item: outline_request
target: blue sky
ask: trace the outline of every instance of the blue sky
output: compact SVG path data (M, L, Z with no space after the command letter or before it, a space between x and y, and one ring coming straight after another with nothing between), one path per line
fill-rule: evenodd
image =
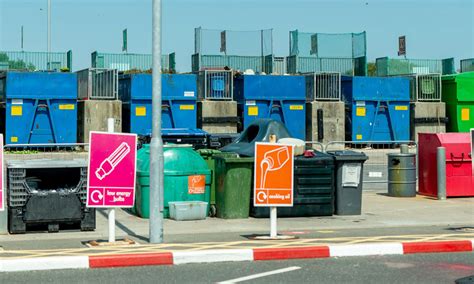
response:
M288 34L290 30L298 29L302 31L335 33L367 31L367 44L369 60L384 56L396 57L399 35L405 34L407 38L407 58L438 58L455 57L457 66L460 59L474 57L474 0L325 0L163 0L163 53L176 52L178 72L190 71L191 54L194 50L194 28L199 26L212 29L251 30L273 28L273 49L275 55L284 56L289 54ZM52 51L73 50L73 68L76 70L90 66L90 53L96 50L103 52L121 52L122 30L128 28L128 48L131 53L151 53L151 0L52 0ZM23 24L25 32L25 51L46 51L46 12L47 0L0 0L0 50L20 50L20 29Z

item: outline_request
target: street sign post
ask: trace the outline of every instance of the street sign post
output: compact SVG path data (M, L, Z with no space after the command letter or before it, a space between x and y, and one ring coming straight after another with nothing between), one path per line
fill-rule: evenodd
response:
M289 145L270 143L256 143L255 148L254 181L254 207L270 207L270 224L271 222L270 238L277 238L277 207L293 207L293 187L294 151L293 146Z
M3 134L0 134L0 165L1 163L0 170L1 170L0 175L0 183L1 181L0 188L0 211L4 211L5 209L5 198L6 190L3 188L5 188L4 171L4 163L3 138Z
M90 132L89 158L87 192L87 207L102 208L109 208L108 216L109 230L109 243L115 242L115 212L114 208L118 207L129 208L134 206L135 192L136 168L136 158L137 138L136 134L131 134L113 133L114 119L108 119L109 132Z

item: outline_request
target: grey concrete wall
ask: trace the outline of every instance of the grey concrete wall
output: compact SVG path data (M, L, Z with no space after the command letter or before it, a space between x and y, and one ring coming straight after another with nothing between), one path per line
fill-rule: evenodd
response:
M107 118L115 118L115 132L122 132L122 102L117 100L115 101L99 100L78 101L78 143L88 143L89 139L89 131L107 131Z
M411 104L411 117L413 122L417 118L446 118L446 108L444 102L416 102ZM418 133L442 133L446 132L446 124L443 122L432 122L428 123L412 123L411 126L412 140L418 141Z
M343 102L322 102L318 101L316 102L311 102L307 103L306 120L307 124L306 125L307 132L306 139L309 141L318 141L318 131L317 112L318 108L323 110L323 121L324 137L322 141L319 141L325 143L332 141L345 141L345 107Z
M214 123L204 122L203 119L208 118L221 118L232 117L237 118L237 102L233 101L203 101L198 103L198 126L205 131L212 133L237 133L237 122L216 122Z

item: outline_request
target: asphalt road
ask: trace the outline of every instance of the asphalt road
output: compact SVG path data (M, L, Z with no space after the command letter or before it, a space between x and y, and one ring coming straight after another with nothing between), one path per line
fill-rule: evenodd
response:
M160 266L86 270L67 270L14 273L0 273L0 283L132 283L213 283L238 279L244 277L248 277L246 283L407 283L453 283L457 279L472 275L474 275L474 253L451 253L449 254L423 254L394 256L354 257L308 260L221 263L213 264L193 264L174 266ZM266 272L271 275L261 275Z

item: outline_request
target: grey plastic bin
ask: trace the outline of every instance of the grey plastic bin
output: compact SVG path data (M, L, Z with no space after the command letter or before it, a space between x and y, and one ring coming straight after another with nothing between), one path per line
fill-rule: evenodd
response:
M343 151L331 151L327 152L334 157L336 166L335 204L335 215L361 215L362 195L363 173L363 164L369 158L363 153L347 150Z
M200 201L184 201L180 202L169 202L170 218L177 221L196 220L201 220L206 219L207 213L208 203Z

